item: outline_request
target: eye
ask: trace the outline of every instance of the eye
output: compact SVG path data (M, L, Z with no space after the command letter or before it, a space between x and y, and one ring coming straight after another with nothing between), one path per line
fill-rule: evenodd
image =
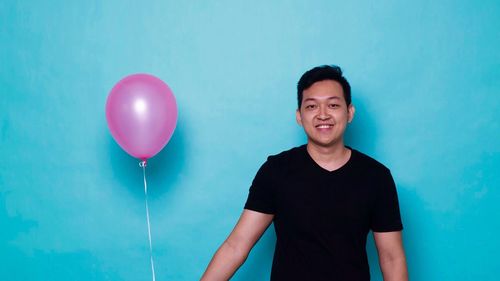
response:
M332 108L337 108L341 106L338 104L329 104L329 107Z
M315 109L316 107L316 105L314 104L308 104L310 105L306 105L305 108L308 109Z

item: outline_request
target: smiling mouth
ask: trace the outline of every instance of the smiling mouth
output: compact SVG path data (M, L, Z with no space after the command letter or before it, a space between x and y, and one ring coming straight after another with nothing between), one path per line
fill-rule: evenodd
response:
M314 126L319 129L326 129L331 128L335 125L331 124L321 124Z

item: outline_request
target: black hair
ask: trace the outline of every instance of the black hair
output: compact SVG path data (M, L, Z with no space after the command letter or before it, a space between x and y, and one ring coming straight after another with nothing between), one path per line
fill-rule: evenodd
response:
M332 80L338 82L342 87L345 100L348 107L351 103L351 91L350 86L346 78L342 75L342 71L340 67L335 65L323 65L312 68L303 74L298 82L297 86L297 90L298 108L300 109L302 102L303 95L303 91L307 89L317 82L327 80Z

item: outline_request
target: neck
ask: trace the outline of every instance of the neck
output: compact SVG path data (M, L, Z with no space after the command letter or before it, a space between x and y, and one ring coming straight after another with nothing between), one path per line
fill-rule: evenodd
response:
M307 150L312 159L320 166L325 169L331 171L335 170L341 167L347 163L350 158L351 150L345 147L343 142L330 146L321 146L309 141L307 145Z

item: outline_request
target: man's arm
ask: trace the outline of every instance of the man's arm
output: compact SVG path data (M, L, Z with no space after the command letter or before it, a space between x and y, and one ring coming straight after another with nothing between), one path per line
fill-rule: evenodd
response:
M222 281L229 280L238 268L243 264L252 248L262 235L267 228L272 222L274 215L266 214L245 209L235 227L229 236L219 248L213 257L201 279L201 281Z
M393 232L373 232L375 242L378 252L380 268L383 274L384 281L408 281L408 274L405 255L403 247L401 231L395 231Z

